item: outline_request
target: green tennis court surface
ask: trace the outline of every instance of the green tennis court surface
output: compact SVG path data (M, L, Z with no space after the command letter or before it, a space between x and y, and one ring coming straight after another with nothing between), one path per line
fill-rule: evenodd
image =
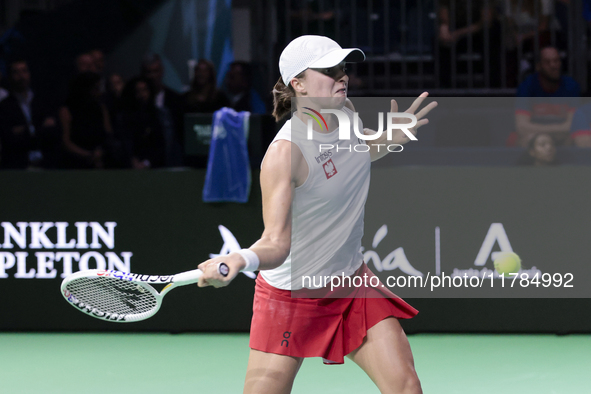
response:
M108 393L241 393L248 356L248 334L63 334L1 333L0 338L0 392L4 394L51 393L101 394ZM414 353L416 366L425 393L507 394L548 393L567 394L591 393L591 335L556 336L550 335L421 335L408 336ZM356 365L347 360L344 366L324 366L319 358L306 360L296 380L293 393L315 394L344 393L379 393L372 383Z

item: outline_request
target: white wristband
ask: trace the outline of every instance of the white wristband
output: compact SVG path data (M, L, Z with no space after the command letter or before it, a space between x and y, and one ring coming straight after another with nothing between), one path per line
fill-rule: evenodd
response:
M259 266L260 262L260 261L256 253L249 249L242 249L236 252L241 255L244 259L246 262L246 266L240 271L249 271L253 272L257 270Z

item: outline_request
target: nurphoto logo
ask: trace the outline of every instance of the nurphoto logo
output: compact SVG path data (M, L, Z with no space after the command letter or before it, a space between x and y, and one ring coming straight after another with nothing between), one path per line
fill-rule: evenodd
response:
M369 144L361 142L363 141L374 141L381 137L385 131L387 140L392 141L392 134L394 130L400 130L412 141L418 141L416 137L409 129L413 128L417 123L417 119L414 114L395 112L390 112L386 113L386 128L384 131L384 113L379 111L378 116L379 126L375 134L364 134L363 130L359 130L359 116L357 112L354 112L353 119L353 131L358 140L359 144L353 145L353 150L357 152L368 152L371 146L376 146L379 151L382 147L390 152L402 152L403 146L399 144ZM351 123L349 117L344 111L336 109L321 109L320 112L308 107L302 107L313 113L304 112L304 114L309 115L312 119L308 119L307 126L307 140L313 140L313 120L319 125L321 130L328 130L327 122L321 114L332 114L336 116L338 121L339 135L340 140L351 140ZM319 144L319 150L321 154L323 150L335 149L339 150L339 147L332 144ZM409 123L396 123L402 119L410 119Z

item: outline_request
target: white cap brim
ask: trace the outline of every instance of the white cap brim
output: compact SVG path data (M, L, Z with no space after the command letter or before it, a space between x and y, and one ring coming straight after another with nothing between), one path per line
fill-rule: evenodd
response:
M282 78L285 84L288 85L292 79L308 68L330 68L336 66L343 61L350 62L359 62L365 60L365 54L359 48L341 48L339 44L327 37L311 35L305 35L292 40L283 51L279 60L279 67Z
M355 48L344 48L342 49L336 49L328 53L308 66L308 68L322 68L333 67L344 61L347 62L360 62L365 60L365 56L364 52L359 49Z

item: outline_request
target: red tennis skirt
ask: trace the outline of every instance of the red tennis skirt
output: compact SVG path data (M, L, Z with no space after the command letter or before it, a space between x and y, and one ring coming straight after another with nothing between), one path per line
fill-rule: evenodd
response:
M419 312L403 300L381 285L374 287L360 287L311 290L305 289L293 291L277 289L266 282L260 274L256 281L250 337L250 348L264 352L299 357L322 357L325 364L344 364L344 357L361 345L368 329L384 319L391 316L401 319L413 318ZM352 276L376 276L365 263ZM364 283L376 283L368 280ZM345 294L344 298L335 298ZM307 298L299 298L304 294Z

